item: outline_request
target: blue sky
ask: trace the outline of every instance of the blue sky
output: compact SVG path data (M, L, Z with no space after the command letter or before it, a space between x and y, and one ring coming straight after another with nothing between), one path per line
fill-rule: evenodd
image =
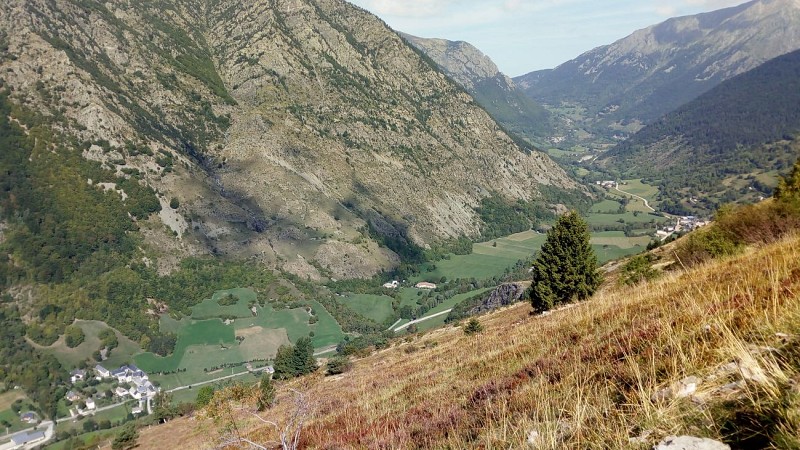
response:
M554 67L600 45L609 44L637 30L658 23L671 17L694 14L740 4L746 0L498 0L349 0L353 3L376 14L394 29L422 37L432 37L467 41L491 57L503 72L511 76L517 76L535 70Z

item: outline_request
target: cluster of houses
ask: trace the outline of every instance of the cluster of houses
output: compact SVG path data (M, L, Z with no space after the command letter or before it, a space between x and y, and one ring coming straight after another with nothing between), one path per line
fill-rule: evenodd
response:
M605 180L603 181L596 181L597 185L607 189L612 189L617 188L618 185L616 181L610 180Z
M134 365L125 365L113 370L109 370L99 364L94 367L94 378L99 381L115 379L120 383L126 385L126 387L120 386L113 391L115 395L122 398L129 397L140 401L140 405L132 411L135 414L143 412L145 400L149 407L149 401L157 394L159 390L149 379L148 375L143 371ZM76 383L87 379L88 374L86 370L80 369L76 369L70 373L72 383ZM84 402L86 406L84 410L78 410L78 413L83 414L96 410L97 406L93 398L87 398ZM81 395L74 391L69 391L66 396L67 400L74 402L82 400Z
M668 225L661 229L657 230L657 234L662 240L665 239L674 233L692 231L707 225L710 223L708 220L699 218L695 216L683 216L678 218L674 225Z
M431 290L436 289L437 285L433 283L427 282L418 282L414 287L418 289L429 289ZM383 287L387 289L397 289L401 284L396 280L393 281L389 282L383 284Z
M134 365L124 365L111 371L98 364L95 368L96 379L100 380L112 378L116 378L119 383L128 383L132 386L127 389L123 387L116 387L115 394L120 397L130 396L135 399L140 400L144 398L150 398L155 396L158 390L149 379L147 374Z

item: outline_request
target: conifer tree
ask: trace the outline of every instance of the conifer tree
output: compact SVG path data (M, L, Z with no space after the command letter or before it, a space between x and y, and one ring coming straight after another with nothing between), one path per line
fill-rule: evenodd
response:
M600 283L600 275L597 269L597 260L589 241L590 237L587 224L575 210L561 216L552 229L548 232L546 241L542 247L534 263L532 271L533 276L530 297L531 303L535 311L545 311L557 305L587 298L595 292Z
M298 374L294 371L293 361L294 347L290 345L281 345L278 349L274 361L274 376L278 379L285 379L292 378Z
M773 196L779 201L789 202L796 201L800 196L800 158L795 163L790 174L782 178L779 182L779 184L774 191Z
M295 372L298 375L306 374L312 372L317 369L316 361L313 355L314 351L313 344L310 337L304 336L296 342L293 354L293 360Z
M270 374L263 374L259 384L259 390L257 400L257 411L263 411L271 407L274 403L276 394L274 385L273 385Z

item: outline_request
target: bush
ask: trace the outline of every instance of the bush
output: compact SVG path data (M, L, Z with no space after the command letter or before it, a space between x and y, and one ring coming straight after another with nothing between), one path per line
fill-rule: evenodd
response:
M350 360L346 357L339 356L330 359L327 364L326 369L326 375L334 375L343 373L348 371L352 368L352 364Z
M465 326L464 329L464 333L471 336L480 332L483 330L483 326L480 323L476 318L471 318Z
M622 284L631 285L644 281L652 280L658 277L660 272L652 267L652 263L657 259L653 254L642 254L632 258L623 266L620 281Z
M742 246L730 233L715 224L705 229L699 230L688 235L687 239L683 241L676 251L676 255L680 263L688 267L701 263L710 259L735 254L741 250Z
M75 325L71 325L66 327L65 332L65 344L70 348L74 348L81 344L85 340L85 335L82 329Z
M169 204L170 208L174 209L178 209L180 205L180 202L178 198L174 197L172 197Z

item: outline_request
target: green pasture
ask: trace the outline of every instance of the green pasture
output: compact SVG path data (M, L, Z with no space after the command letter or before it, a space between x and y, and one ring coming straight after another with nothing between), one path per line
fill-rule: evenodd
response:
M238 318L252 317L252 313L247 304L255 303L257 299L256 293L252 289L238 288L234 289L219 291L215 292L210 299L206 299L202 302L192 307L192 318L198 320L214 318L222 316L234 316ZM238 302L234 305L222 306L218 303L220 299L229 294L237 298Z
M4 410L0 411L0 422L5 421L12 425L8 429L9 433L14 433L14 432L22 430L31 426L32 425L24 423L19 419L19 415L15 413L12 409L9 408ZM5 427L0 428L5 433ZM24 409L22 411L26 413L27 409Z
M614 214L618 213L621 203L617 201L611 200L606 199L596 203L590 208L590 213Z
M657 222L665 221L665 218L642 212L643 213L635 214L632 212L627 212L623 214L613 214L591 213L587 215L586 220L590 225L601 226L623 226L629 223L636 225L646 224L654 220Z
M343 298L337 298L338 302L347 306L355 312L376 322L381 323L389 317L393 312L392 306L393 298L383 295L361 294L353 294Z
M537 233L533 231L524 232L482 243L475 244L471 255L454 255L447 259L437 261L432 264L436 267L430 271L430 265L417 277L412 281L433 280L438 280L443 276L448 279L469 278L484 279L502 275L506 269L513 266L517 261L530 257L534 251L539 249L546 239L546 235Z
M630 180L623 180L620 189L624 191L647 199L649 203L655 202L659 191L658 187L643 183L641 179L632 179Z
M344 335L340 326L325 308L316 301L310 303L318 322L309 325L311 314L306 308L276 309L271 305L255 306L255 315L247 306L256 300L255 293L247 288L216 292L212 298L193 308L193 318L185 317L179 320L162 315L160 323L163 331L169 331L178 334L174 353L167 357L161 357L148 352L136 355L135 362L139 367L150 373L165 372L178 372L153 376L166 387L173 387L204 381L244 370L242 366L237 367L231 372L229 367L221 373L209 373L204 370L225 365L273 358L279 346L297 341L301 337L314 333L312 340L315 347L323 347L339 343ZM232 293L240 299L236 305L220 306L216 300L228 293ZM199 320L195 317L216 317L220 315L228 315L238 317L225 323L219 318Z

